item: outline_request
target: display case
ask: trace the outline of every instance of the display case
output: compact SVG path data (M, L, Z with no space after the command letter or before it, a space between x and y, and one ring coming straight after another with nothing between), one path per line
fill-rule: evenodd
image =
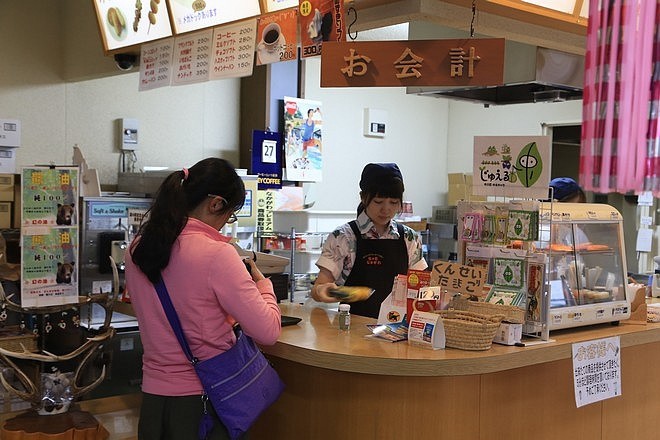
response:
M564 203L542 203L540 211L540 229L537 250L547 254L547 322L550 330L581 326L606 322L617 322L630 316L630 294L627 290L627 272L623 232L623 217L614 207L604 204Z

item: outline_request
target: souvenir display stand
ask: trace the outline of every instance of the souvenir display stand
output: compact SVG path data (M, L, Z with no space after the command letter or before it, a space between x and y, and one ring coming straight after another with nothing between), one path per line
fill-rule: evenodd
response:
M459 248L459 263L488 269L489 290L482 299L487 303L518 307L525 312L523 331L526 336L548 340L551 330L624 320L630 316L631 294L628 290L622 218L616 208L603 204L544 203L531 200L511 200L504 202L459 202L457 208Z

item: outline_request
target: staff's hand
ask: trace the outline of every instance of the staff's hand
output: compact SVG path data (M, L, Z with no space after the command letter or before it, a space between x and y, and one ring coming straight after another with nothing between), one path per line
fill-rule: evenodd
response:
M329 303L338 302L339 300L335 297L330 294L330 291L339 287L333 282L326 283L321 284L315 283L311 291L311 295L313 299L319 302Z

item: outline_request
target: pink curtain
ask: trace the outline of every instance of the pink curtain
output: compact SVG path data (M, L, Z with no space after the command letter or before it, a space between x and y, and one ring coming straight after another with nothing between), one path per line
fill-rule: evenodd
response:
M660 128L658 119L660 115L660 37L658 26L660 20L660 0L592 0L590 4L583 101L583 118L580 167L580 182L584 189L602 193L614 192L625 193L631 192L652 191L656 197L660 197Z

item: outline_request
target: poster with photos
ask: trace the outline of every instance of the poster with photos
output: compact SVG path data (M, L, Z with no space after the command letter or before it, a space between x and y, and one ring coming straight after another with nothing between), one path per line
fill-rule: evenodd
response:
M78 227L72 227L46 227L44 228L30 228L22 233L21 244L21 306L26 307L36 307L74 303L78 302Z
M79 171L77 167L36 167L22 168L21 213L21 303L23 307L35 307L73 303L78 301L79 209L77 202L79 195Z
M258 22L257 34L256 59L257 65L262 65L282 61L289 61L297 59L297 9L293 8L261 16Z
M346 40L346 35L344 7L344 0L306 0L300 2L299 9L299 19L301 47L301 57L303 58L321 55L322 47L323 42L328 41L341 42Z
M77 202L79 195L79 171L77 167L27 167L22 169L22 227L65 226L78 226L78 217Z
M289 97L284 97L284 139L286 174L285 180L294 181L308 181L317 182L322 180L322 133L323 119L321 102Z

